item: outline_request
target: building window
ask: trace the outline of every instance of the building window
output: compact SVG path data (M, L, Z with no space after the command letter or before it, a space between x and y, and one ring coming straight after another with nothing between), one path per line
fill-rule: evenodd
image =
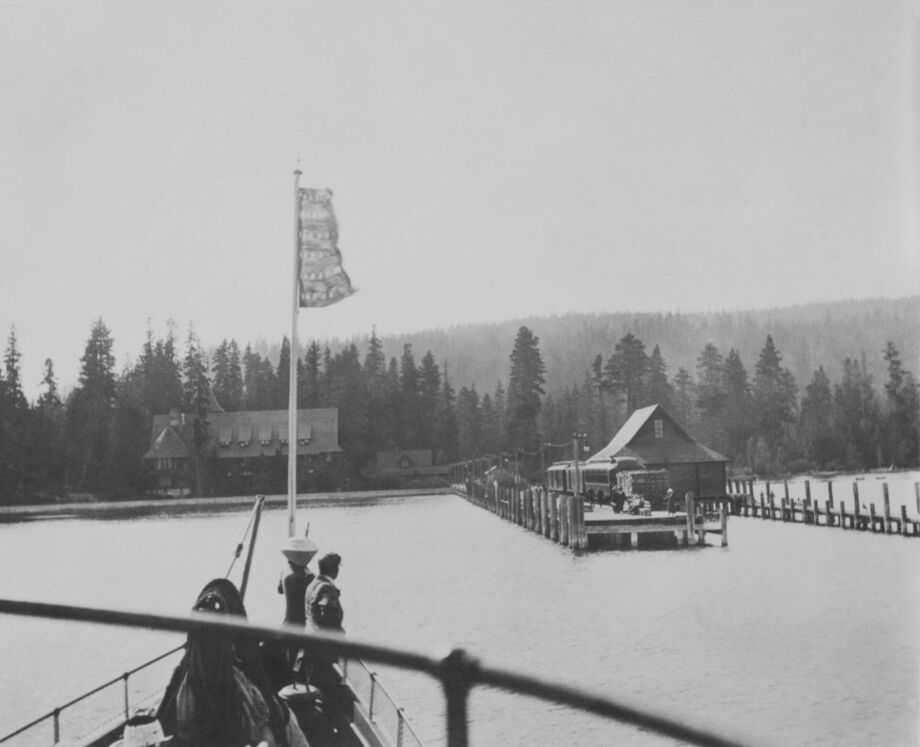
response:
M653 421L654 429L654 439L662 439L664 434L663 433L663 419L656 419Z

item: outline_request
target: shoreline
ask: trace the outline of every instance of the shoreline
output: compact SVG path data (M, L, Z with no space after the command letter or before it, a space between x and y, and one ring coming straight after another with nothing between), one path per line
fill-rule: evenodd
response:
M252 506L257 496L224 496L215 497L146 499L129 501L75 502L51 504L0 506L0 523L22 519L68 516L81 516L147 513L151 511L170 510L220 509ZM362 501L430 495L451 494L455 491L451 488L432 488L373 491L327 492L297 494L296 501L298 508L313 503L353 503ZM287 506L287 495L265 495L265 506Z

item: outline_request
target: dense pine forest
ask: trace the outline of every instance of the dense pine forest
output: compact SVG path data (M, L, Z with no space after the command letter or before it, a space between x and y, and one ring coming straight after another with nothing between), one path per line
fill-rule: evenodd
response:
M299 408L337 407L345 477L351 487L374 487L374 457L382 449L432 449L440 463L479 457L515 459L522 470L535 478L542 464L571 456L571 433L585 433L592 449L603 447L633 410L652 403L663 405L690 433L731 460L731 470L766 475L817 470L917 467L920 451L918 387L914 372L920 338L920 296L906 299L838 302L771 311L694 314L577 314L419 332L408 337L378 336L373 329L362 340L308 341L297 359ZM142 458L150 443L152 416L175 408L197 416L196 444L207 443L207 413L213 394L225 410L266 410L287 408L290 341L241 345L232 338L205 350L191 325L181 341L175 323L159 338L150 328L138 358L117 373L111 333L101 318L90 329L76 386L62 394L50 359L46 361L42 393L31 403L23 393L16 326L9 328L0 380L0 504L55 501L79 493L110 499L137 498L151 489Z

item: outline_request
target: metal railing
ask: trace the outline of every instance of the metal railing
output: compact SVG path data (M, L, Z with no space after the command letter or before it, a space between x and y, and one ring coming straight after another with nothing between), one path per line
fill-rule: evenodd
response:
M345 680L355 693L366 710L368 719L387 737L389 743L397 747L423 747L423 744L406 717L403 709L399 707L379 681L376 672L369 670L364 662L359 659L346 659L342 663L342 670Z
M301 647L309 655L322 652L342 658L359 658L370 662L426 673L439 681L446 696L446 743L448 747L468 747L468 696L474 686L481 685L494 687L546 700L629 724L694 745L733 746L748 743L653 711L643 705L636 705L601 697L577 687L550 682L533 675L484 665L461 649L455 649L444 657L436 658L410 651L365 642L332 634L308 633L293 629L253 625L244 619L194 613L188 616L173 616L0 599L0 613L152 629L184 633L219 635L252 642L269 641L289 647Z
M158 694L152 691L145 694L134 693L133 700L130 684L132 675L147 670L154 665L184 650L186 644L182 644L106 682L59 706L10 733L0 737L0 744L9 741L33 729L50 720L53 732L53 739L55 744L61 741L61 718L64 712L86 702L95 696L109 689L121 684L121 701L123 705L123 716L126 720L134 708ZM100 719L93 724L98 728L103 719ZM113 720L112 727L116 725Z

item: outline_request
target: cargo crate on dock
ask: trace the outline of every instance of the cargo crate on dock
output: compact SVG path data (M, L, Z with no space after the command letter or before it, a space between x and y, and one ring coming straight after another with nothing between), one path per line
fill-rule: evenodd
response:
M617 483L619 488L628 496L640 495L650 503L653 510L661 510L665 505L667 491L670 487L669 476L667 470L634 470L617 473Z

